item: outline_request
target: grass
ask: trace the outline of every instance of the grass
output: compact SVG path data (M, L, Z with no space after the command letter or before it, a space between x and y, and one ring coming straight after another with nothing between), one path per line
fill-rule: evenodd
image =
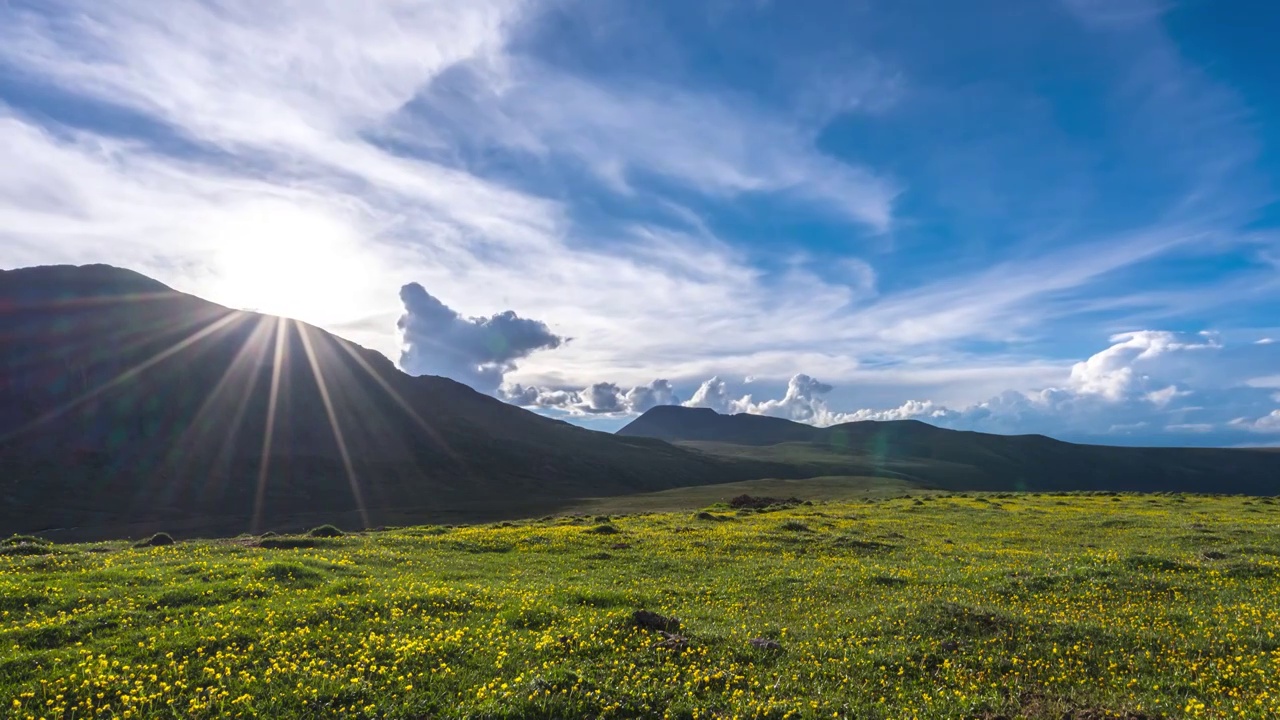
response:
M672 512L695 510L718 503L727 503L733 497L744 494L785 498L796 496L815 501L862 500L922 492L915 485L901 480L878 477L840 476L822 476L804 479L766 479L679 488L663 491L611 497L589 498L571 502L563 508L563 512L602 513Z
M765 718L1268 718L1280 715L1280 508L1270 499L1189 496L1004 494L826 502L766 512L713 510L723 521L698 520L689 513L564 517L480 527L415 527L326 538L240 538L134 549L127 541L48 547L25 539L10 546L46 550L0 557L0 716L16 718L578 718L582 717ZM632 613L643 608L679 620L678 635L635 627Z

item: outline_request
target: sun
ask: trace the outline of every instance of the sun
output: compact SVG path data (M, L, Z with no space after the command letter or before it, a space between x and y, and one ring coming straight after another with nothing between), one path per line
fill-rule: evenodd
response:
M278 200L255 202L218 221L202 232L208 236L210 247L205 297L230 307L287 317L322 326L350 321L374 313L378 295L394 296L395 287L386 287L376 247L362 240L355 225L330 213Z

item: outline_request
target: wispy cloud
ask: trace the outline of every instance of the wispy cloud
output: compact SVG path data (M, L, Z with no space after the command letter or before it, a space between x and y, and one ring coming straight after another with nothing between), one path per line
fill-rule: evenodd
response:
M863 167L836 159L815 148L815 128L798 124L794 119L768 113L742 97L690 93L673 87L634 82L607 88L516 56L500 63L480 63L456 70L418 97L414 115L404 121L409 127L435 130L444 126L470 143L486 147L503 146L541 156L562 155L571 157L616 191L630 194L637 175L653 174L717 197L753 193L782 193L882 231L891 227L894 199L899 190L894 181Z

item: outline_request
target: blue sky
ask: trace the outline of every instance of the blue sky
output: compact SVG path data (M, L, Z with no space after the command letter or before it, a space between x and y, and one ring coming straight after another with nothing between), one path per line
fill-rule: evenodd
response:
M653 404L681 402L818 423L913 417L947 426L1125 444L1280 444L1280 223L1276 181L1280 163L1280 54L1273 49L1280 8L1264 2L1077 0L979 2L625 2L620 0L284 1L7 0L0 16L0 266L101 261L129 267L220 303L299 317L386 353L411 373L447 374L509 401L601 429L614 429Z

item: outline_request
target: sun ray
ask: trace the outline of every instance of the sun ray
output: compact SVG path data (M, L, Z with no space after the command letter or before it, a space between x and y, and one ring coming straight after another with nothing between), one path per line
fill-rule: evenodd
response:
M282 367L287 354L286 335L288 328L286 318L276 317L274 352L266 421L254 500L253 517L251 523L251 532L256 533L260 531L265 500L265 492L273 441L280 382Z
M344 466L344 469L364 527L369 527L369 519L363 496L332 400L329 389L317 359L309 334L309 326L303 323L298 323L299 332L303 348L308 360L313 377L317 384L333 435Z
M179 468L178 477L188 477L193 463L210 461L210 457L202 451L210 430L210 420L215 422L220 410L219 402L235 383L241 387L234 412L229 423L224 426L225 433L215 459L210 463L204 495L208 496L220 488L217 471L230 456L232 445L258 382L259 374L256 370L267 353L267 336L271 330L270 317L244 315L245 322L254 322L254 326L223 372L218 382L206 396L194 418L169 450L168 462ZM180 489L179 483L168 483L159 491L171 496ZM183 449L191 451L184 457L176 456Z
M225 327L242 315L229 310L221 318L138 364L120 373L107 382L84 393L42 414L30 422L0 437L0 442L5 442L53 421L131 379Z
M451 449L443 436L434 428L380 375L370 366L368 362L346 343L340 340L337 343L402 410L452 459L465 465L465 459Z

